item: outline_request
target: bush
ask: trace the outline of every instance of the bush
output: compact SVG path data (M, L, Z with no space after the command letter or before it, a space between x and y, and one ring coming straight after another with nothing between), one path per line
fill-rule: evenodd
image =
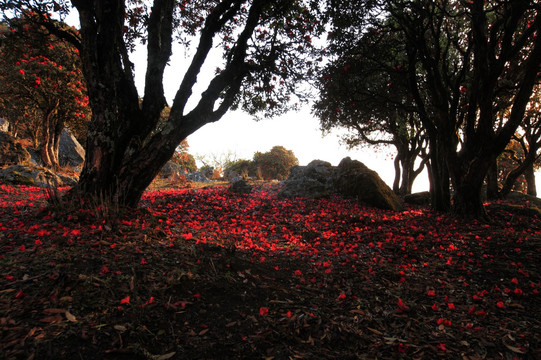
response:
M274 146L270 151L265 153L257 152L255 153L252 161L242 159L228 162L225 166L226 171L246 178L247 176L260 180L270 180L274 179L283 180L288 177L291 167L298 165L298 160L292 151L288 150L281 146Z
M265 180L269 180L274 179L283 180L287 178L291 168L299 163L293 152L281 146L274 146L268 153L262 153L258 152L254 154L253 163L254 167L260 172L260 176Z
M225 167L226 171L239 175L244 178L251 176L254 176L254 167L252 161L243 159L239 159L241 160L238 160L227 163Z
M171 161L181 166L185 171L189 173L197 171L197 167L195 159L192 155L186 152L181 152L177 151L173 156L171 159Z

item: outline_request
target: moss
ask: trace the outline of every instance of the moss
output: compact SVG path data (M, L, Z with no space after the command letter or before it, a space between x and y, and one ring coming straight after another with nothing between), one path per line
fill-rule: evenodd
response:
M31 186L35 184L33 178L27 175L21 174L20 172L14 171L11 173L12 175L8 181L13 184L20 185L29 185Z

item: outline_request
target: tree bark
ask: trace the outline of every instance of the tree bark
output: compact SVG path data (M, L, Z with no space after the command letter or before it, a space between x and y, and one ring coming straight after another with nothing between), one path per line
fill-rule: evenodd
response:
M457 215L464 218L473 218L488 221L489 217L484 207L482 199L482 187L489 168L495 159L490 153L480 154L471 154L465 151L458 157L454 158L454 162L449 163L452 184L455 191L453 198L452 212Z
M56 109L56 107L53 107L44 111L43 115L42 126L42 135L40 141L40 155L43 166L50 168L55 167L54 157L50 150L50 144L54 135L54 130L52 126Z
M441 147L441 143L433 140L430 143L430 161L429 172L431 200L432 208L437 211L448 212L451 207L449 172L446 160L445 153Z
M498 171L497 160L494 160L488 170L486 179L487 187L487 199L492 200L498 199L500 196L498 182Z
M395 174L393 184L393 192L396 194L400 194L400 183L401 177L400 158L398 153L394 160L394 166Z
M509 172L506 177L501 191L501 196L506 197L513 189L519 177L524 174L526 175L527 170L532 172L528 176L534 176L533 171L533 166L537 158L537 147L535 147L529 151L524 159L521 164ZM535 189L535 177L533 181L534 185L534 191ZM530 188L530 184L527 179L528 185L528 189Z
M527 184L527 194L533 196L537 197L536 184L535 177L535 173L533 164L530 164L526 169L524 173Z
M199 45L174 99L168 119L160 132L153 133L165 103L163 92L163 74L171 53L174 0L155 1L148 21L147 68L143 101L140 105L132 71L123 37L124 1L93 1L73 0L80 17L82 41L82 61L93 115L87 135L86 158L77 186L72 189L68 196L84 199L99 198L111 203L129 207L136 207L143 193L162 167L171 157L180 142L205 124L219 120L234 102L248 69L245 59L250 38L259 21L265 1L257 0L251 4L244 26L231 53L226 68L213 78L194 109L185 114L185 109L198 75L213 45L212 40L225 24L236 16L241 6L241 1L224 1L218 4L208 16L201 30Z

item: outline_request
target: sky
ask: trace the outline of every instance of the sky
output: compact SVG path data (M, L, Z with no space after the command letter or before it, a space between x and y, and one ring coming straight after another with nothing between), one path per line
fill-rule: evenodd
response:
M190 153L197 158L213 159L231 154L237 159L252 159L255 152L267 152L274 146L281 146L292 151L298 159L300 165L306 165L315 159L327 161L337 166L341 159L348 156L363 163L378 174L391 188L394 177L394 151L390 147L388 152L367 147L350 150L340 142L343 131L335 131L323 136L317 119L310 112L310 105L306 105L297 112L289 112L279 117L257 121L249 115L241 111L229 111L217 122L205 125L187 138ZM179 44L173 46L173 53L164 77L164 85L165 95L170 105L191 59ZM143 94L146 65L146 46L138 45L130 57L135 66L135 81L140 94ZM194 88L193 105L199 98L200 94L213 76L218 62L208 61L202 71ZM428 191L428 178L425 171L414 184L413 191ZM74 11L66 19L67 23L78 26L78 13ZM209 59L220 59L221 54L210 54Z
M341 136L345 131L335 130L323 137L319 124L319 120L311 114L310 107L308 103L298 111L291 111L277 118L257 120L242 111L229 111L217 122L205 125L187 138L190 153L196 157L205 159L222 158L227 154L232 154L235 159L252 159L255 152L267 152L274 146L281 146L292 151L298 159L300 165L306 165L313 160L325 160L336 166L346 156L362 162L371 169L377 172L390 187L394 179L393 150L384 151L366 147L351 150L341 143ZM170 106L190 60L183 50L173 47L173 55L164 75L164 86L165 94ZM139 45L131 58L135 65L135 83L142 94L144 86L144 78L146 66L146 49ZM203 69L194 88L193 104L199 99L200 94L213 76L217 63L210 61ZM426 173L422 173L414 185L413 191L428 191L428 179ZM197 165L203 164L199 160Z

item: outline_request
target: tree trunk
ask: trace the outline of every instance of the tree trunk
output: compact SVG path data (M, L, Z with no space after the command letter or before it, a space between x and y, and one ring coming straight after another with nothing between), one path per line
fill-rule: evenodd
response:
M400 161L399 154L398 153L394 160L394 164L395 174L393 184L393 192L396 194L400 194L400 184L401 174Z
M481 191L483 180L474 183L464 180L459 182L455 190L455 194L453 198L453 205L452 212L464 218L470 218L475 219L488 220L489 218L483 205L481 195Z
M163 74L171 55L173 16L176 2L172 0L155 1L148 22L147 51L147 68L143 100L140 102L123 34L125 14L124 2L109 1L93 2L72 0L79 13L82 43L81 57L92 111L92 118L87 135L86 158L77 186L73 187L68 196L84 199L103 199L107 203L136 208L143 193L162 167L171 157L180 142L205 124L219 120L234 103L250 66L245 62L249 42L267 3L262 0L254 0L249 8L244 27L228 57L226 68L213 78L193 109L185 114L185 108L202 67L213 46L213 39L226 23L234 18L241 9L241 2L220 2L208 16L201 30L199 44L174 99L169 116L161 129L153 134L163 109L166 104L163 86Z
M40 144L40 155L43 166L50 168L53 166L53 161L51 158L49 148L49 144L51 140L51 127L50 125L52 121L53 115L53 110L47 110L44 114L42 122L42 132Z
M412 183L411 182L411 177L413 170L412 163L411 165L412 160L409 155L410 154L406 154L402 159L402 174L401 185L399 189L399 194L402 195L411 194Z
M435 141L430 141L430 156L429 177L430 183L431 203L433 210L444 212L448 212L451 207L449 172L446 161L445 154L439 143Z
M535 177L535 173L533 164L530 164L526 169L524 173L527 184L527 194L533 196L537 196L536 185Z
M537 148L534 148L529 151L524 159L521 164L509 172L506 177L501 192L501 197L506 197L511 191L515 185L518 179L521 175L526 173L531 168L532 173L529 175L533 176L533 166L537 158ZM527 179L528 185L528 189L530 188L530 184ZM535 185L534 183L534 191L535 189ZM535 180L533 182L535 183Z
M463 157L458 157L452 165L450 173L455 193L453 199L452 213L464 218L472 218L487 221L490 220L483 205L482 196L482 187L489 168L492 161L488 154L484 157L478 154L470 161L466 154L463 154Z
M486 179L487 187L487 199L492 200L498 199L500 196L498 182L498 171L497 160L494 160L491 165L488 171Z

